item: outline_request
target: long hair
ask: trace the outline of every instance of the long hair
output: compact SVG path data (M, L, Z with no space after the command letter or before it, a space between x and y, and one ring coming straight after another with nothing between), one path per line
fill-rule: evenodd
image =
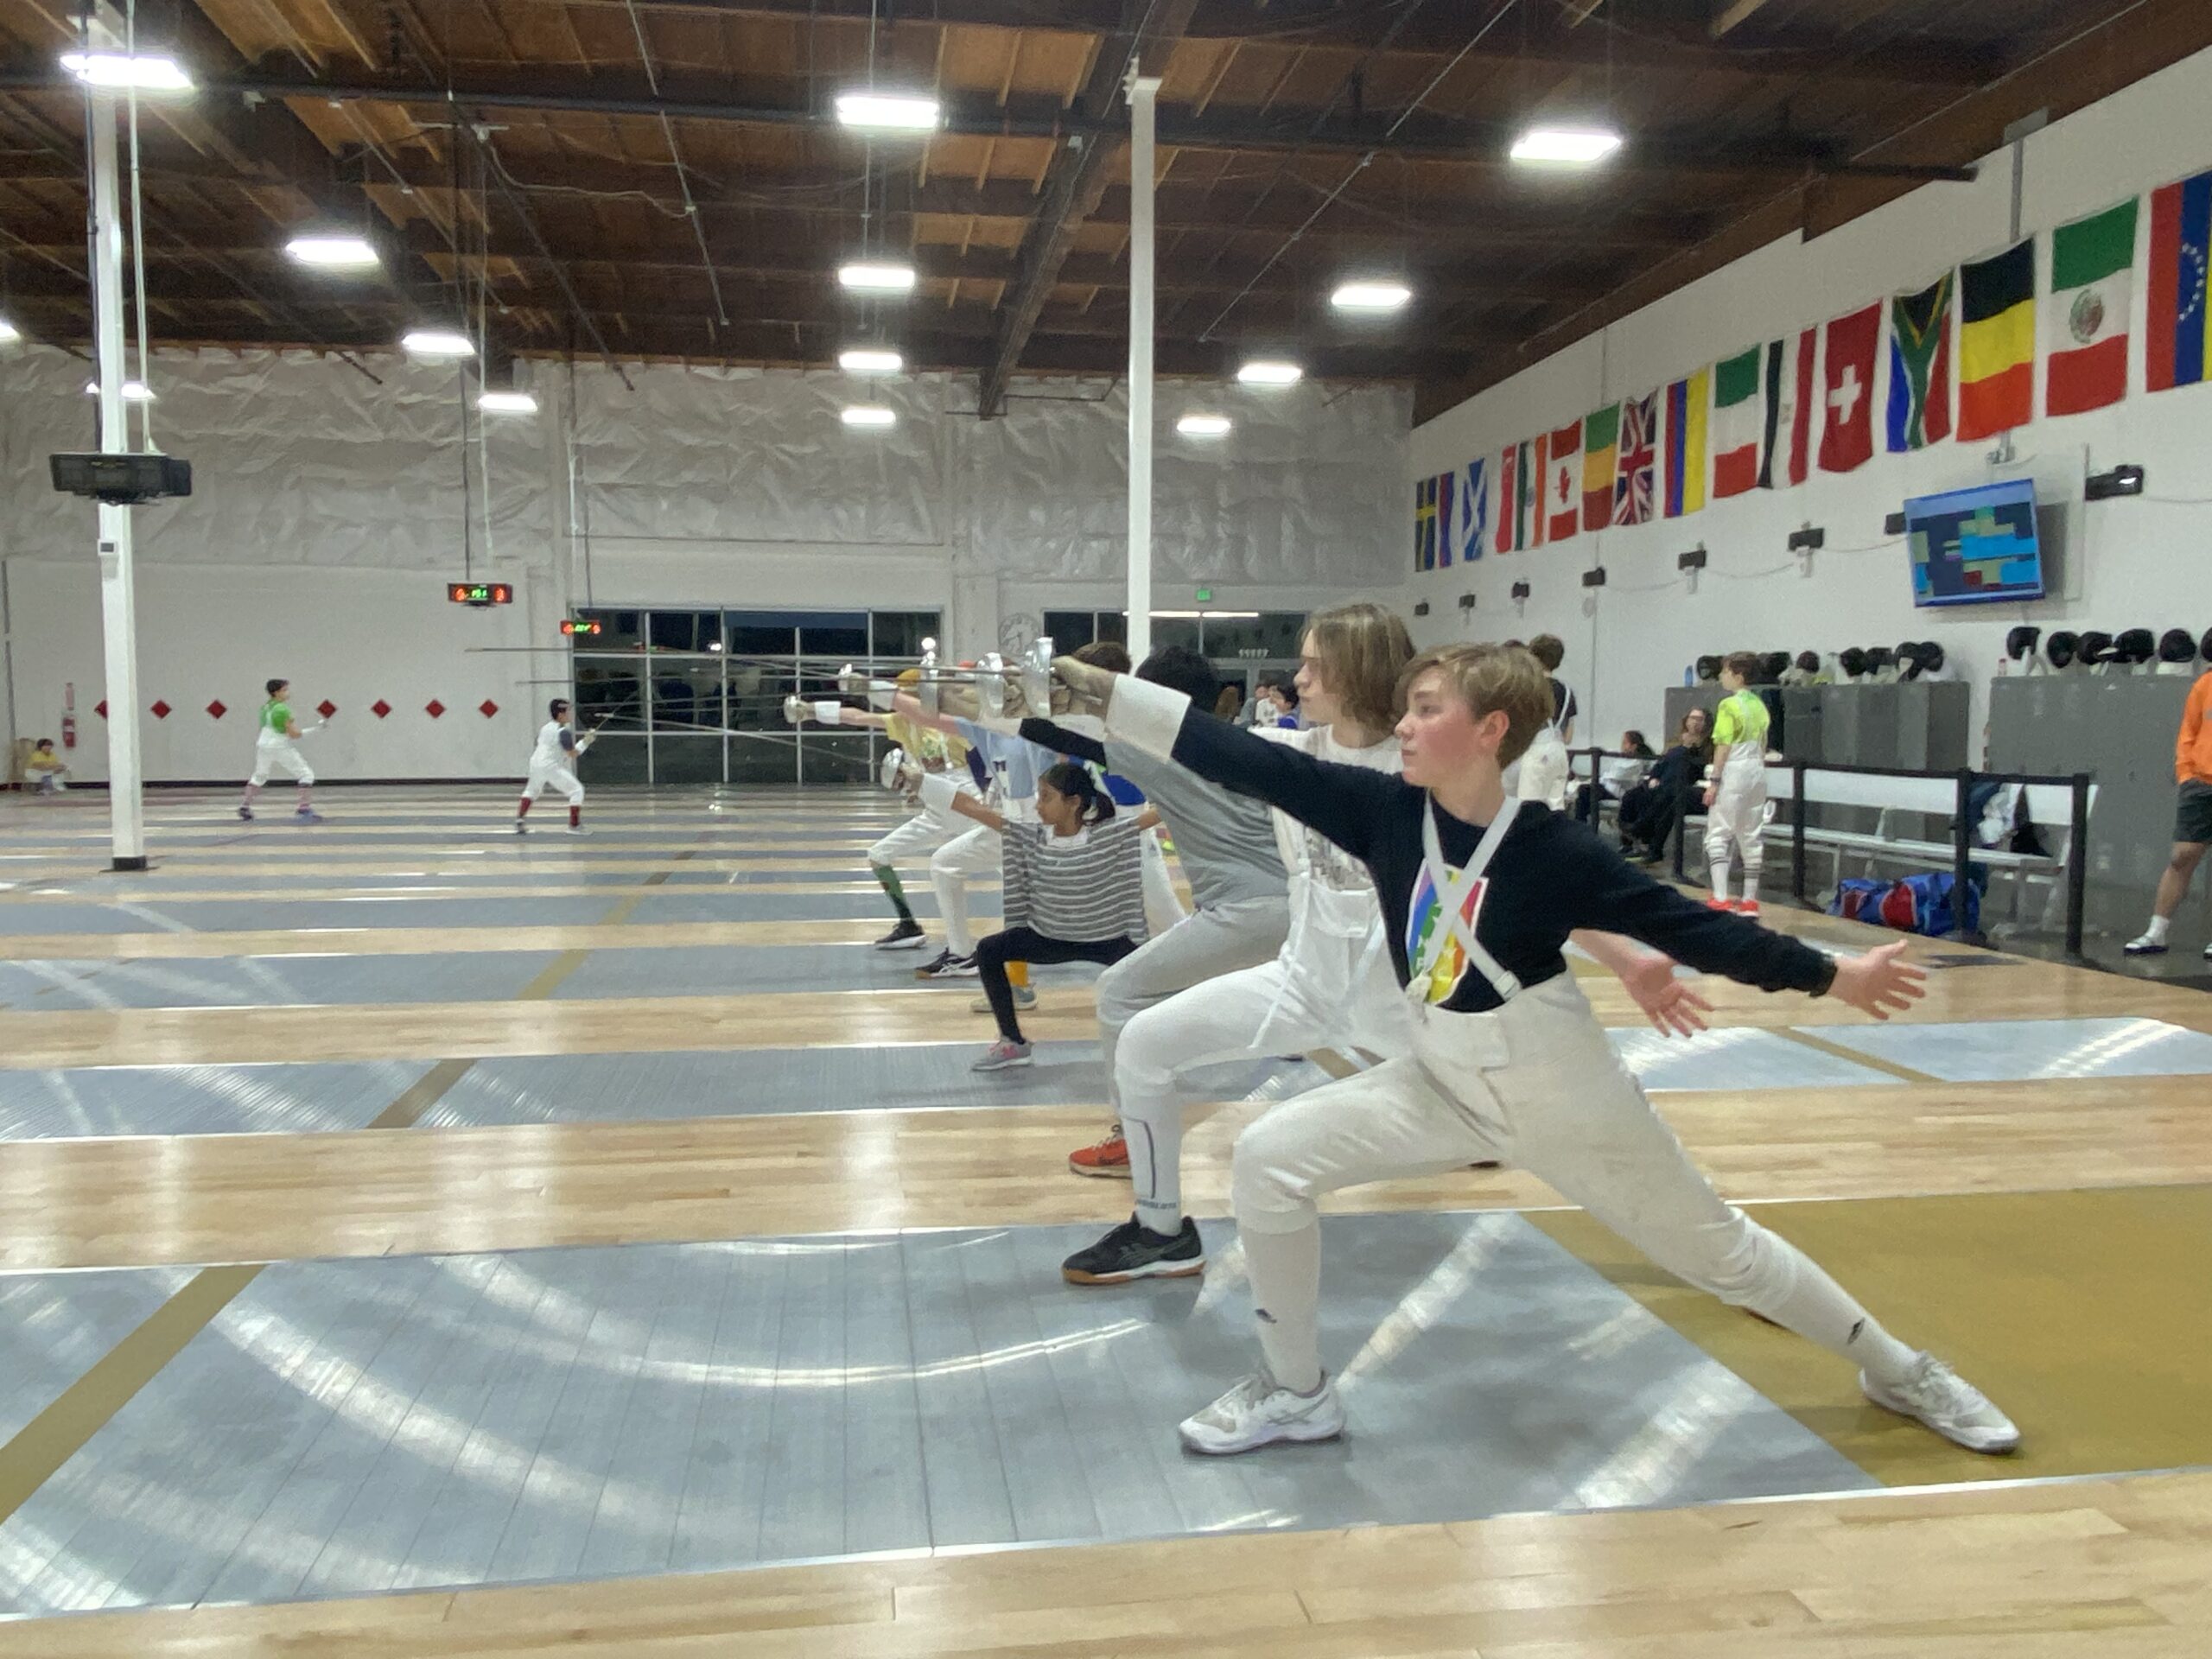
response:
M1404 713L1402 674L1415 653L1405 624L1398 616L1376 603L1360 601L1315 613L1307 623L1327 685L1346 714L1368 730L1387 733Z
M1078 801L1084 823L1096 824L1113 818L1116 808L1112 798L1103 791L1089 769L1075 762L1062 761L1051 766L1039 775L1039 785L1051 786L1056 792Z

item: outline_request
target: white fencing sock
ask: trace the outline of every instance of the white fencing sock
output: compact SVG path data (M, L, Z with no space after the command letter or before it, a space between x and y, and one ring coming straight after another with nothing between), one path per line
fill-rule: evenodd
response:
M1140 1100L1133 1111L1125 1100L1121 1110L1121 1128L1128 1147L1137 1219L1154 1232L1171 1236L1179 1231L1183 1218L1179 1192L1179 1157L1184 1116L1178 1102L1154 1097Z
M2170 925L2170 918L2154 914L2150 920L2143 937L2152 943L2161 944L2167 943Z
M1710 882L1712 897L1725 900L1728 895L1729 863L1725 861L1710 865Z
M1242 1243L1255 1302L1260 1338L1268 1373L1278 1386L1301 1394L1312 1394L1324 1381L1318 1351L1318 1304L1319 1286L1320 1232L1318 1219L1290 1233L1242 1229Z

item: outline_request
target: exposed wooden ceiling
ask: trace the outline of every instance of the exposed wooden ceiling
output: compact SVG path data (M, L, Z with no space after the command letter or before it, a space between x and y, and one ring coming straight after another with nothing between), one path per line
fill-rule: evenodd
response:
M410 321L482 309L493 353L821 365L846 345L884 339L918 366L975 372L989 403L1013 372L1113 372L1127 356L1128 198L1121 78L1133 57L1160 75L1158 365L1163 373L1219 374L1254 350L1294 353L1319 376L1414 380L1426 412L1779 233L1821 229L1973 162L2018 113L2072 108L2212 41L2212 6L2200 0L142 0L137 31L186 60L200 92L142 105L148 302L157 341L385 349ZM31 337L80 344L87 334L82 99L54 60L77 37L76 0L0 0L0 277L9 313ZM1605 118L1630 137L1619 160L1586 175L1531 172L1504 159L1511 135L1535 119ZM947 119L931 137L865 139L835 124L832 99L872 76L878 86L938 92ZM372 232L385 267L365 279L299 270L281 252L288 235L318 226ZM911 298L861 302L836 288L835 267L868 251L909 257L921 278ZM1397 316L1361 321L1332 313L1330 288L1363 272L1404 276L1417 298Z

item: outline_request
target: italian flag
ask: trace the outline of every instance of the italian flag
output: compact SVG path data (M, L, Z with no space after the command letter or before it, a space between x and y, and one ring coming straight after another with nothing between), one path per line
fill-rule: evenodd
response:
M1762 398L1762 348L1756 346L1716 365L1713 372L1713 411L1707 441L1713 457L1713 496L1718 499L1747 493L1758 484L1760 448L1765 428Z
M2046 410L2053 415L2087 411L2115 404L2126 396L2129 327L2138 202L2133 198L2107 211L2057 228L2053 235L2051 291L2046 313Z

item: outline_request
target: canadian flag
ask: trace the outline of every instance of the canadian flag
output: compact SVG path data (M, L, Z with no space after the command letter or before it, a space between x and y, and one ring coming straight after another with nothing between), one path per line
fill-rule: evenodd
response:
M1577 534L1580 528L1580 472L1583 461L1581 424L1580 418L1548 434L1546 480L1540 519L1550 541L1560 541Z
M1819 448L1819 464L1823 471L1842 473L1853 471L1870 459L1873 450L1872 414L1875 365L1880 340L1882 306L1878 302L1827 323L1825 333L1822 434Z

